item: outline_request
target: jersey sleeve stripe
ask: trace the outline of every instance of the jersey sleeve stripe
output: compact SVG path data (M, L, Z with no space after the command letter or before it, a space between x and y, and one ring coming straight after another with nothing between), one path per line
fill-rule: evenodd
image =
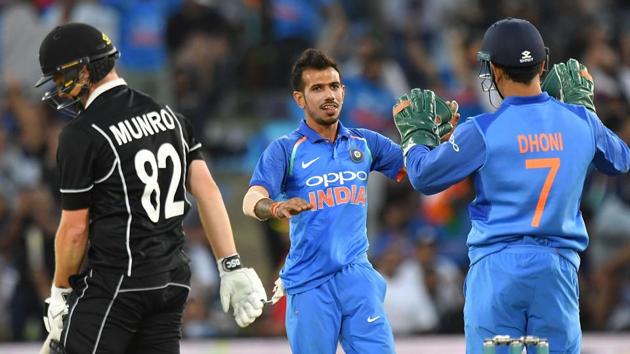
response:
M86 192L90 190L95 186L93 184L89 186L84 188L76 189L60 189L60 192L63 193L81 193Z
M115 159L110 170L103 178L99 179L94 182L96 184L101 183L106 180L111 176L115 169L119 160Z
M294 161L298 146L300 145L307 139L306 136L302 136L301 138L297 140L292 149L290 160L289 169L289 174L290 176L293 175L293 171Z

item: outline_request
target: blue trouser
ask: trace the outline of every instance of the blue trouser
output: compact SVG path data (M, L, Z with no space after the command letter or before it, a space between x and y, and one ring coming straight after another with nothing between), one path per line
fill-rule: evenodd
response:
M357 263L346 266L327 281L316 288L292 295L287 295L286 326L288 340L293 354L336 354L337 343L340 341L345 353L370 354L386 354L395 353L392 330L391 326L384 312L383 303L386 290L386 282L372 267L369 263Z
M552 248L535 245L513 245L499 252L486 256L472 266L467 276L464 291L466 299L464 313L467 354L482 354L483 340L498 335L508 335L515 337L530 335L549 339L549 353L580 354L581 333L578 302L579 292L576 267ZM497 348L497 353L507 353L507 346L501 349ZM532 347L527 353L536 352Z

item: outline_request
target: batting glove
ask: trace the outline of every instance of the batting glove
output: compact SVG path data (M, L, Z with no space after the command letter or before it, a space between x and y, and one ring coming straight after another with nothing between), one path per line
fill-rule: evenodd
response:
M253 268L242 268L239 255L236 254L228 257L222 258L217 261L221 279L220 292L220 298L223 311L227 313L231 305L237 325L241 327L246 327L262 314L263 306L267 298L265 290L260 279Z
M46 313L43 319L46 330L50 333L49 338L56 340L60 339L63 328L63 317L68 314L68 310L67 299L73 289L67 288L59 288L53 285L51 288L51 296L45 300Z

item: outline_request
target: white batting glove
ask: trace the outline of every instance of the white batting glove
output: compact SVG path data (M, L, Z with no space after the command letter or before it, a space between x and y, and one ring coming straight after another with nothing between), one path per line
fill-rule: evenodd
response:
M242 268L238 254L237 254L217 260L221 280L220 293L221 304L224 312L228 312L231 304L236 322L240 327L246 327L262 314L262 310L267 298L265 290L260 279L253 268Z
M51 336L50 332L45 340L45 341L40 350L39 354L51 354L50 348Z
M51 288L51 296L45 300L45 302L47 309L46 314L43 318L44 324L49 334L49 338L59 341L63 327L63 316L68 315L68 306L66 301L73 289L67 288L59 288L53 285Z
M283 284L281 278L279 278L274 282L273 295L271 299L272 304L276 304L281 298L285 296L285 289Z

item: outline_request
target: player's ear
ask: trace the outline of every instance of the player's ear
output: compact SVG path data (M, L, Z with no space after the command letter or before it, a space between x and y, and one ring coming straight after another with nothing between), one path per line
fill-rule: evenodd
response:
M504 74L503 70L501 68L497 66L493 63L491 63L491 68L495 82L498 82L503 78Z
M299 91L293 91L293 96L294 100L301 109L304 109L305 105L305 101L303 92Z

